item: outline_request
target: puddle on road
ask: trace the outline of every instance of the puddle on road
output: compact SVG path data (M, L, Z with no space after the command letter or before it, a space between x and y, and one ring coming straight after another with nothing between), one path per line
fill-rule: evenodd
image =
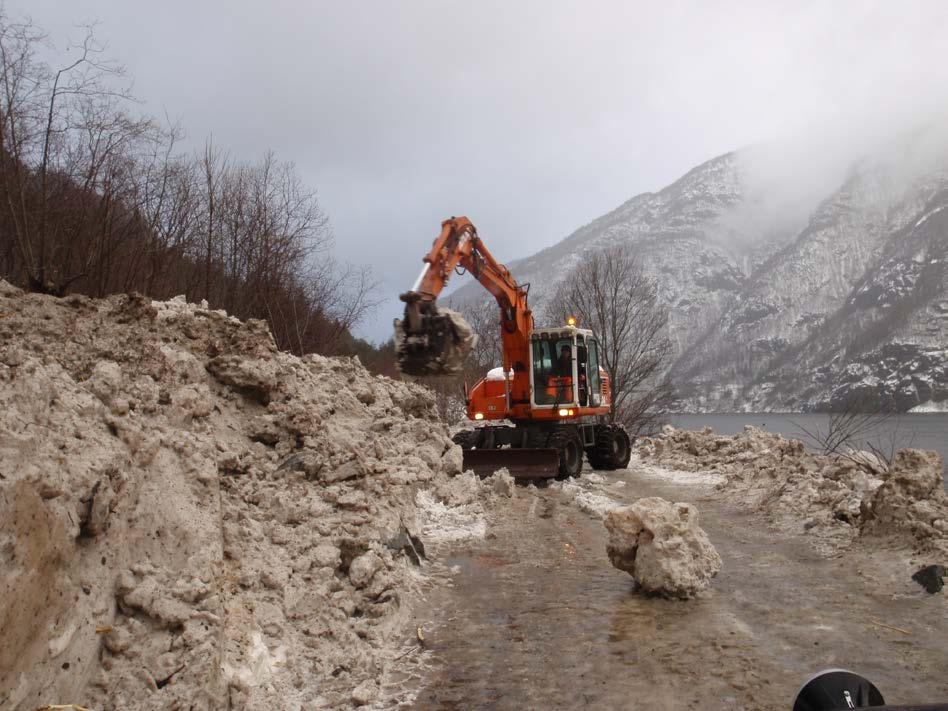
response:
M445 561L446 565L452 569L457 569L460 575L476 576L484 569L496 568L512 564L510 560L504 556L484 554L471 554L469 555L455 555L447 557Z

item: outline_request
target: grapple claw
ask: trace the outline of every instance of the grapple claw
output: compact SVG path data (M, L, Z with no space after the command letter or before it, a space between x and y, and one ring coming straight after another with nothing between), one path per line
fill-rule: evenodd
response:
M399 371L407 375L419 377L443 375L460 371L470 351L476 346L478 338L471 327L458 312L444 308L439 309L431 302L425 302L402 295L406 303L404 320L394 320L395 331L396 363Z

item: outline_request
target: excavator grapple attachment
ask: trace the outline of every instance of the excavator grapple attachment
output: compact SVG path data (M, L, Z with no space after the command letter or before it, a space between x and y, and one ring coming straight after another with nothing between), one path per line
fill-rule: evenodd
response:
M505 448L503 449L464 449L463 454L463 470L472 470L480 477L490 476L499 469L506 468L514 479L542 479L555 478L559 471L560 458L558 450L551 448L535 449Z
M470 351L476 346L478 337L460 314L450 309L436 307L431 303L410 300L406 302L405 319L394 321L397 368L404 374L417 377L442 375L460 371Z

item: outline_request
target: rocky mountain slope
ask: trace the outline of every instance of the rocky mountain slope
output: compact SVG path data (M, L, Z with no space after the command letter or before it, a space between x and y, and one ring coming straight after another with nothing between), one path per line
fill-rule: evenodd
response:
M802 209L794 194L805 172L795 181L762 181L750 150L727 154L704 163L659 192L639 195L548 249L509 265L519 281L532 283L531 301L540 318L559 281L589 253L618 243L628 246L657 281L663 301L670 310L670 333L677 350L671 369L682 410L809 410L841 405L853 398L905 411L918 406L948 406L948 273L948 160L938 160L923 141L912 138L853 164L840 180ZM456 300L482 298L473 285L459 290ZM795 205L796 210L780 210L781 205Z

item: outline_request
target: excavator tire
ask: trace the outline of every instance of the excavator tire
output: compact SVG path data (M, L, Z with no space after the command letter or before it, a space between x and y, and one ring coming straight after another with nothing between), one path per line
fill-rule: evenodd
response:
M603 425L596 428L595 445L586 449L587 457L592 468L598 470L613 470L626 468L631 457L631 442L628 434L622 425Z
M583 453L582 440L577 430L573 427L563 426L555 429L551 432L547 440L546 447L558 450L559 454L559 468L557 478L559 480L580 476L583 463Z
M452 437L452 441L456 444L460 445L463 449L475 449L480 447L482 443L482 432L478 430L463 430L458 432Z

